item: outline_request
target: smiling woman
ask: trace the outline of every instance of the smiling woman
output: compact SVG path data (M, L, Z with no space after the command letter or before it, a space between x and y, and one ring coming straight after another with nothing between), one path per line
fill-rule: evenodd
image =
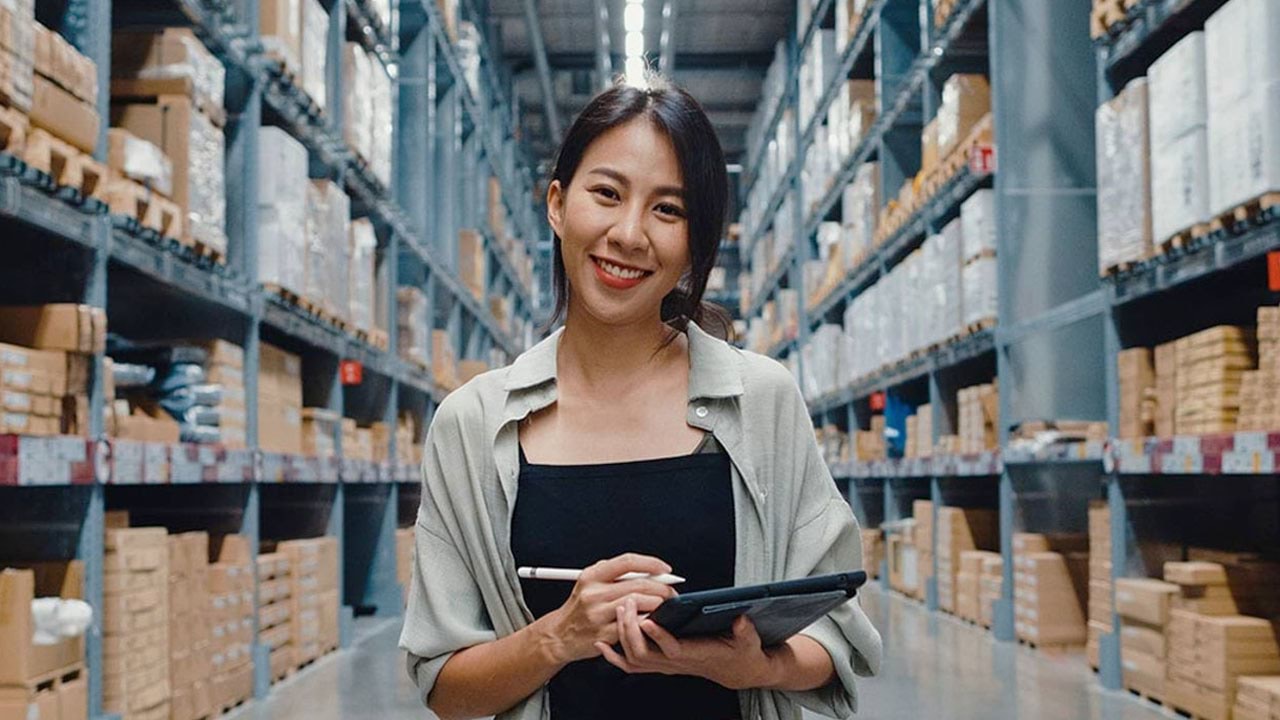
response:
M443 719L498 716L499 720L640 720L796 720L801 706L843 718L854 711L855 676L873 674L880 663L880 638L854 600L778 644L765 648L750 619L739 617L730 636L676 639L646 617L676 593L656 575L679 574L682 593L861 569L859 528L821 458L807 410L790 373L777 362L727 344L728 318L701 301L727 212L727 173L716 133L696 100L653 76L643 89L619 85L594 98L568 132L548 188L548 220L555 232L556 332L504 368L480 375L447 397L433 418L424 453L424 489L416 527L417 557L401 644L425 704ZM582 569L573 583L544 580L520 567Z

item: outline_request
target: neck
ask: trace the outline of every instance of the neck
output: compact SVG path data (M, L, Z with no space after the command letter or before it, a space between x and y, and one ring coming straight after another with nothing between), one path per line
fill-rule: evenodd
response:
M671 349L679 347L679 342L672 342L664 348L663 344L674 330L664 323L658 313L637 322L620 325L603 324L571 303L566 315L565 328L560 341L557 360L558 372L562 379L571 378L593 387L625 386L633 385L635 380L659 367L669 358Z

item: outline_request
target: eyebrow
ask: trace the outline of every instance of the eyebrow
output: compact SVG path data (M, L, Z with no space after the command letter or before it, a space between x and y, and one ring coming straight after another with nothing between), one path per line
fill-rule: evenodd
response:
M621 173L609 167L597 167L590 170L587 174L599 174L614 180L620 184L625 188L630 186L630 181ZM677 186L661 186L655 189L655 194L662 196L672 196L683 199L684 195L684 189Z

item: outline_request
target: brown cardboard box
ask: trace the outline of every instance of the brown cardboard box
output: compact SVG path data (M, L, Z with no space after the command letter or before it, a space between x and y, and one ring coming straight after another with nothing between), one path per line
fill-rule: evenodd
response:
M1137 652L1161 659L1166 658L1166 643L1165 634L1162 628L1135 621L1126 620L1120 631L1122 649L1126 651Z
M0 688L0 720L61 720L58 693L52 689L46 689L31 693L25 688Z
M486 257L483 237L477 231L469 229L461 229L458 235L458 277L479 301L483 302L485 289Z
M177 444L180 438L180 427L174 419L163 412L148 411L141 407L135 407L129 416L116 416L116 438L143 442Z
M43 305L19 306L0 306L0 341L45 350L59 350L78 353L92 354L100 347L105 345L105 313L99 308L69 303L56 303Z
M1132 689L1154 698L1165 698L1167 665L1164 660L1155 657L1144 653L1133 651L1127 651L1122 648L1122 671L1125 688Z
M302 12L299 0L259 0L259 26L263 45L268 55L283 61L289 71L296 76L301 73L301 62Z
M34 67L36 74L53 82L90 107L96 107L98 92L97 64L81 53L58 33L36 23L34 27Z
M44 77L35 75L33 85L34 90L30 118L32 125L47 131L86 153L93 153L96 147L101 118L94 107L76 98L70 93Z
M1172 600L1178 593L1179 589L1177 585L1153 579L1139 578L1118 578L1115 583L1115 594L1116 610L1121 616L1161 627L1168 623Z
M33 633L30 606L33 598L53 596L68 598L83 598L83 566L78 560L62 563L39 563L23 569L7 568L0 572L0 685L25 685L35 678L84 661L84 637L63 640L53 645L35 645L32 641Z

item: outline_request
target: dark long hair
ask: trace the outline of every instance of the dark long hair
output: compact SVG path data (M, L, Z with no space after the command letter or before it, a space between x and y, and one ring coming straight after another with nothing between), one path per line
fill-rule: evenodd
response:
M647 90L619 83L595 97L578 116L561 145L551 179L567 190L589 145L608 130L643 116L672 141L682 174L691 261L691 268L661 303L661 318L671 327L684 333L690 320L711 334L726 340L732 337L732 321L724 310L703 300L708 278L716 262L728 204L728 180L724 156L714 128L699 103L689 93L656 74L649 73ZM555 235L553 253L553 284L556 301L548 326L553 326L566 316L570 292L561 251L561 237Z

